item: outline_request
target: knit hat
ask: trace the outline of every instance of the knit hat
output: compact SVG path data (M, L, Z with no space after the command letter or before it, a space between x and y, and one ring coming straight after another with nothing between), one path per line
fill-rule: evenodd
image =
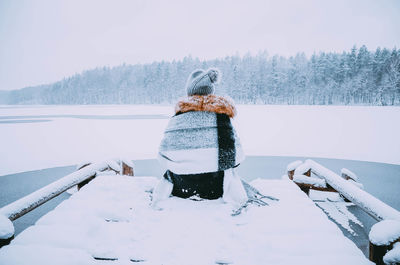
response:
M220 71L215 68L211 68L205 71L201 69L196 70L191 73L187 81L186 86L187 95L189 96L196 95L204 95L213 94L214 92L214 83L217 83L219 81Z

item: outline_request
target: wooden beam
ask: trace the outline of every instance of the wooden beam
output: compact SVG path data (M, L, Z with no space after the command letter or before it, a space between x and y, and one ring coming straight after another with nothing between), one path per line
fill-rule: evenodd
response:
M90 165L66 176L34 192L12 203L0 208L0 214L1 214L7 217L12 221L13 221L29 212L48 201L74 186L90 178L98 171L108 168L108 164L105 162Z
M318 187L311 184L298 183L294 182L304 191L303 189L307 189L307 187L310 191L310 189L319 191L330 192L337 192L336 190L329 185L328 184L326 188L324 187Z
M134 173L133 168L128 165L124 162L122 162L122 173L123 175L134 176Z
M84 186L86 185L96 177L96 173L94 173L94 175L79 183L78 183L77 187L78 191Z

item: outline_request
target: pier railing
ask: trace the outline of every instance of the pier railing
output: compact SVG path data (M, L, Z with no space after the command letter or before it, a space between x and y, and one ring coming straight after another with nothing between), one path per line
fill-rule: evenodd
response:
M86 163L79 167L78 170L44 187L20 199L1 208L0 209L0 247L9 244L14 237L14 228L12 222L22 216L73 187L78 185L78 190L96 177L97 172L101 172L109 170L113 171L119 174L129 175L133 176L133 168L132 163L128 160L112 160L107 162L93 163Z
M357 176L349 170L343 168L341 176L310 159L304 162L300 161L296 161L288 165L287 170L287 174L288 178L298 185L300 189L309 195L310 190L314 190L330 192L337 192L347 200L353 203L362 209L379 222L371 228L369 237L370 241L369 256L370 260L378 264L400 264L400 212L376 198L362 189L362 184L358 183Z

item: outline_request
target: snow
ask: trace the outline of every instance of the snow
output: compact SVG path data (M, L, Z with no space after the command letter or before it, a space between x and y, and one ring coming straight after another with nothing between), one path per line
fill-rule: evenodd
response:
M313 200L314 201L322 201L339 202L343 202L343 198L341 197L339 193L335 192L329 192L314 190L311 189L309 193L309 198Z
M341 202L334 202L327 201L323 202L316 202L317 205L331 218L337 223L345 229L351 234L355 237L357 235L353 229L351 228L350 221L363 227L363 224L359 221L357 217L349 211L347 207L354 205L349 203Z
M356 182L360 181L359 180L357 175L351 171L345 168L342 168L341 171L342 176L344 174L348 176L353 180Z
M0 215L0 239L7 239L11 238L14 234L14 227L12 223L6 216L2 215Z
M352 180L353 179L346 180L348 181L348 182L356 186L361 189L365 189L364 188L363 184Z
M400 262L400 242L396 242L398 243L395 243L393 249L392 249L386 253L384 257L383 258L383 262L384 260L385 264L399 264Z
M363 190L344 179L332 171L320 165L312 160L307 159L304 164L312 168L312 172L324 178L327 184L331 186L341 194L373 216L378 220L391 219L400 220L400 212L386 204L381 201Z
M309 184L315 186L315 187L326 188L326 183L324 179L317 178L313 177L309 177L304 175L296 175L296 173L293 177L293 181L297 183L304 184Z
M116 259L109 264L131 264L130 260L145 260L140 264L217 264L215 262L240 264L372 264L363 254L327 217L292 181L258 179L250 183L264 194L276 197L281 200L264 207L250 206L238 216L231 216L232 207L228 204L223 203L221 199L197 201L172 197L158 203L161 210L155 210L150 207L150 192L157 183L157 179L150 177L132 177L116 175L101 175L58 206L16 237L9 246L0 249L0 264L62 264L67 261L71 264L91 264L90 257ZM96 261L96 265L108 262Z
M305 162L303 163L302 164L297 166L294 173L296 175L302 175L306 173L310 169L310 165L307 165L309 164Z
M393 242L400 239L400 221L396 220L384 220L372 226L369 236L370 242L371 242L376 245L388 245Z
M93 162L87 161L83 161L85 162L81 162L76 165L76 170L78 170L84 167L85 166L87 166L91 164Z
M95 261L87 252L77 249L59 248L50 246L32 245L27 246L21 245L16 245L11 247L7 246L3 247L0 252L0 265L24 265L28 264L35 265L55 265L53 264L62 265L93 265L97 264Z
M121 164L120 166L119 162L117 162L114 160L108 160L107 163L110 168L111 169L115 171L116 172L121 172Z
M123 158L120 160L128 166L134 169L134 165L132 160L127 158Z
M0 145L2 149L0 153L0 175L60 166L75 165L83 161L103 161L115 157L126 157L130 159L156 158L159 144L168 121L167 116L173 114L174 106L148 106L144 105L132 106L96 105L92 106L0 106L0 120L6 120L7 116L16 116L14 120L27 119L23 116L35 116L28 118L34 120L51 119L51 122L27 123L0 123ZM310 106L264 106L238 105L238 115L233 121L246 155L318 157L348 159L400 164L400 123L393 123L400 115L400 107ZM162 115L166 119L110 119L113 115ZM79 115L98 115L80 120ZM68 115L64 116L38 117L34 115ZM295 130L292 128L303 128L307 123L307 130ZM98 116L110 117L106 119L96 118Z
M294 170L303 163L301 160L297 160L291 163L287 166L287 171L290 171Z

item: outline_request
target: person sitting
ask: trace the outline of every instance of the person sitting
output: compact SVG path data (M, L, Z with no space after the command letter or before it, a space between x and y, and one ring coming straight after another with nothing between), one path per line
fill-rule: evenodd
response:
M169 121L159 148L158 159L166 170L165 174L153 191L153 206L172 195L183 198L198 197L204 199L217 199L222 197L223 201L230 203L235 207L240 207L246 203L248 199L245 188L235 169L245 159L240 142L231 120L236 114L236 109L231 99L214 94L216 84L220 78L220 73L218 69L213 68L206 70L196 70L190 74L186 86L187 97L180 100L175 106L175 114Z

